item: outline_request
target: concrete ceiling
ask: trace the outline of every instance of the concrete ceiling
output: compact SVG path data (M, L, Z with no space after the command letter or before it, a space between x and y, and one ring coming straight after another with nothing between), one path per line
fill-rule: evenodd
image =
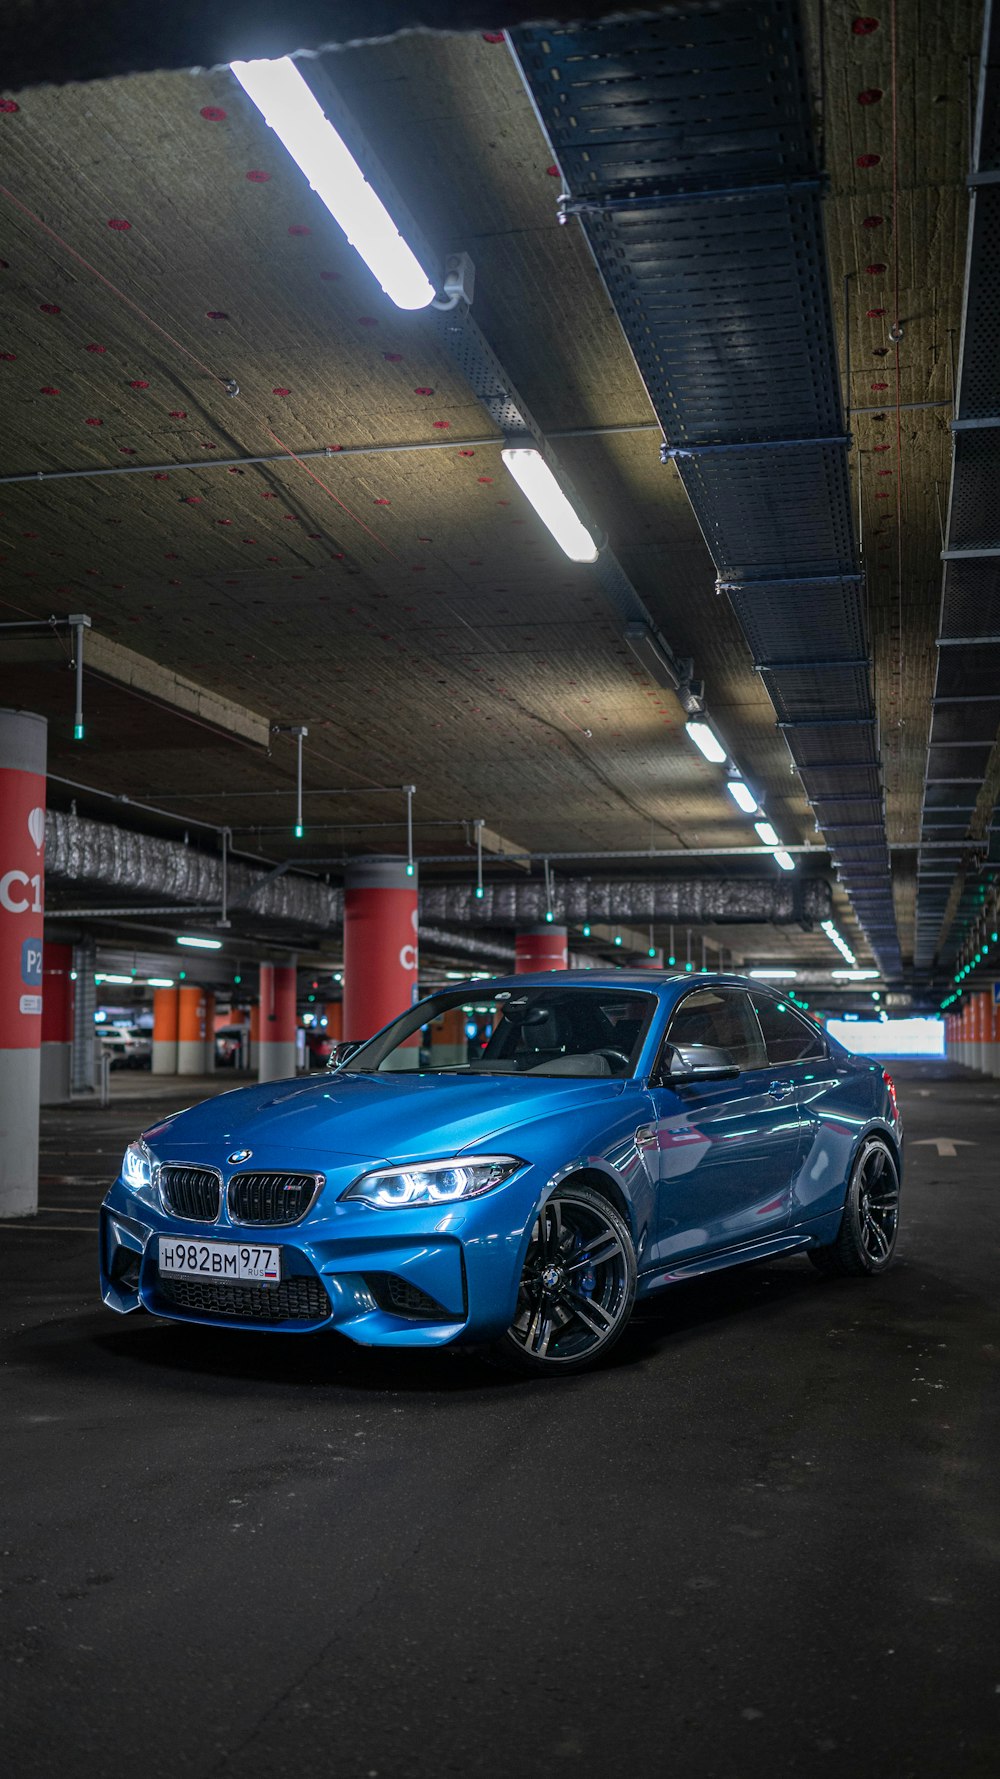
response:
M0 597L5 621L87 611L97 633L275 723L307 723L305 864L402 846L402 800L376 788L414 783L417 853L460 854L475 816L531 853L742 846L754 837L712 769L688 745L680 705L642 672L591 572L568 564L505 473L496 430L443 350L431 315L404 315L389 303L228 71L144 74L20 92L2 124L0 375L4 396L3 476L102 472L0 486ZM476 33L405 38L326 53L323 71L352 109L437 254L464 248L476 261L475 315L665 636L696 664L722 731L785 841L817 845L800 869L827 869L824 847L675 470L661 467L649 401L579 229L558 226L549 152L506 46ZM850 342L850 400L891 842L914 848L918 832L950 458L948 419L962 293L970 58L978 50L979 5L899 5L895 241L887 20L856 34L849 12L827 19L814 79L829 177L828 244L839 330ZM267 752L172 709L169 688L136 691L88 676L86 741L73 744L66 636L29 647L0 639L1 698L48 714L54 775L235 829L236 845L275 859L289 854L295 751L280 734ZM912 951L913 854L894 854L903 955ZM887 334L896 246L904 339L897 356ZM747 934L746 956L789 955L788 935ZM836 916L863 958L857 929L841 897ZM771 860L748 856L739 869L774 871ZM81 811L110 813L76 791ZM689 868L725 872L722 857Z

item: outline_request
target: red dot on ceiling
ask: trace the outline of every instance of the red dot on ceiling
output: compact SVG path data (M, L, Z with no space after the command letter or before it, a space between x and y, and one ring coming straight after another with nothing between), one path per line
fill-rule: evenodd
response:
M465 458L471 458L475 456L475 451L472 449L461 449L458 454Z
M157 481L165 481L169 479L169 475L164 472L155 472L153 479Z
M228 312L218 311L206 311L206 318L216 321L220 321L229 319Z
M198 504L202 504L202 497L194 496L182 497L182 504L189 504L193 505Z
M149 382L145 380L131 380L128 387L140 390L149 388Z
M388 352L383 352L383 358L386 362L395 363L399 363L403 362L403 354L396 352Z
M504 40L503 32L489 31L480 33L483 41L492 44L502 44Z
M263 491L261 498L268 500L273 500L277 498L276 494L270 491Z
M892 475L892 471L889 469L882 469L876 473L881 477L887 477Z
M220 518L216 520L216 524L223 526L231 526L232 520L228 518Z
M281 397L287 397L291 392L289 388L281 386L275 386L272 390L272 394Z
M40 389L40 393L47 395L57 395L61 393L59 389L53 386L44 386Z
M89 417L85 419L85 424L92 427L101 427L103 424L103 420L98 417Z
M876 445L872 448L875 453L881 453L889 451L891 447L888 443L881 443Z
M885 264L876 262L867 266L866 269L867 274L874 276L879 276L884 274L887 268Z
M168 416L179 420L183 420L187 418L187 412L183 410L170 410Z
M492 484L493 478L489 476L481 476L477 478L479 483L488 484Z
M391 504L389 499L382 497L374 499L374 504L378 506L387 507Z
M499 505L505 507L509 506L510 504L509 500L505 499L501 499L496 503Z
M131 222L122 218L112 218L107 221L108 228L117 232L128 232L132 226Z
M39 305L40 311L47 314L56 315L61 314L61 308L58 304L44 303Z
M4 352L0 353L0 360L7 362L15 362L17 356L14 352Z
M119 447L119 454L133 455L136 454L136 449L132 447Z
M874 87L869 89L865 89L858 93L857 98L858 103L864 106L869 106L880 102L883 96L883 90Z
M418 535L417 541L424 543L431 543L432 539L428 536L422 536Z
M297 237L304 237L311 234L311 229L305 225L290 225L287 232L290 236Z
M270 181L271 176L267 171L259 169L252 169L247 171L246 176L247 181L254 183L266 183Z
M551 164L545 169L547 176L556 178L560 177L560 171L557 165Z
M449 429L451 425L451 422L447 420L435 420L432 424L435 429L444 430Z
M11 99L2 99L0 102L0 112L9 113L17 113L20 108L17 102Z
M873 229L882 226L885 218L881 215L871 215L864 218L862 226L867 229Z
M853 34L857 36L866 36L875 32L879 27L879 20L869 16L858 16L853 19L851 29Z
M88 353L102 355L106 353L106 349L103 345L92 342L86 345L85 349Z
M889 493L880 491L876 495L876 499L883 500L889 499Z
M326 451L331 454L335 454L343 451L344 447L338 443L334 445L329 445L325 447Z
M433 396L435 392L433 388L426 386L416 386L413 392L424 397L428 397Z
M860 168L865 169L869 169L880 164L881 156L876 153L865 153L856 157L856 165Z
M871 319L883 317L887 311L883 308L874 308L866 311L867 318L871 318Z
M307 534L308 539L311 541L321 541L322 534Z
M202 118L208 121L222 121L226 119L227 113L223 108L216 106L206 106L201 109L200 114Z

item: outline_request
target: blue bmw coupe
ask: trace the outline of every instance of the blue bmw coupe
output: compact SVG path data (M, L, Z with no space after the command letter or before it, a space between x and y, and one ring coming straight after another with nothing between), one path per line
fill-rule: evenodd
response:
M242 1088L165 1118L129 1145L101 1217L101 1286L104 1303L122 1314L143 1308L159 1316L232 1328L335 1331L365 1345L432 1347L453 1342L495 1344L510 1361L537 1372L576 1372L605 1355L624 1330L636 1299L692 1276L801 1248L824 1274L875 1275L890 1265L898 1230L902 1132L892 1080L878 1064L851 1054L777 994L739 975L614 973L552 972L467 983L424 1000L319 1077Z

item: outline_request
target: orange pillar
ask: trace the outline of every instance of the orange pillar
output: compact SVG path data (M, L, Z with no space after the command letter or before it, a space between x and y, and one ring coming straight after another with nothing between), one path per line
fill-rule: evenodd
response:
M1000 1077L1000 991L1000 983L992 986L989 993L986 1028L986 1073L992 1077Z
M204 994L205 1007L204 1022L205 1033L204 1044L204 1069L206 1073L214 1072L215 1064L215 1016L216 998L214 992L207 989Z
M342 1040L343 1032L343 1003L339 1001L325 1003L324 1014L326 1018L326 1035L333 1042L338 1042Z
M252 1073L256 1074L259 1070L260 1032L260 1004L256 1002L251 1006L250 1014L249 1068Z
M205 991L201 987L184 983L180 987L178 993L178 1018L177 1071L179 1075L199 1075L205 1072L206 1003Z
M260 964L259 1054L258 1075L261 1082L294 1077L296 1071L296 965L265 963Z
M435 1068L447 1068L465 1064L467 1059L467 1042L465 1032L467 1014L459 1007L446 1012L433 1022L430 1033L431 1063Z
M176 987L154 989L154 1010L152 1072L156 1074L175 1075L177 1071L178 1012L179 992Z
M568 969L568 954L567 931L565 926L547 923L524 930L517 934L515 940L515 974Z
M344 957L343 1036L349 1042L366 1039L409 1008L416 997L418 962L418 911L416 878L407 876L405 859L389 857L373 857L354 861L347 870L344 899Z
M41 1030L40 1103L44 1105L68 1102L70 1098L71 1061L74 1010L74 983L71 977L73 949L71 944L45 942L43 948L43 976Z

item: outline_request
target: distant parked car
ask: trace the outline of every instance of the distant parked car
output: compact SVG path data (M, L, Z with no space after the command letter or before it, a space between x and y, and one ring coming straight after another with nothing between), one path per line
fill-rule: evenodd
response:
M137 1026L114 1024L102 1028L100 1035L103 1054L110 1054L112 1068L149 1069L152 1062L152 1033Z
M334 1047L334 1064L319 1078L249 1086L156 1121L129 1147L102 1209L101 1290L110 1308L236 1328L332 1329L365 1345L438 1348L448 1342L497 1342L508 1359L538 1373L563 1374L581 1369L608 1353L629 1320L635 1299L709 1271L799 1250L825 1275L878 1275L891 1263L898 1227L902 1132L892 1081L878 1062L854 1056L780 996L740 976L598 973L528 975L462 985L419 1003L364 1045ZM475 1060L422 1063L413 1038L473 998L489 1004L491 1036Z

